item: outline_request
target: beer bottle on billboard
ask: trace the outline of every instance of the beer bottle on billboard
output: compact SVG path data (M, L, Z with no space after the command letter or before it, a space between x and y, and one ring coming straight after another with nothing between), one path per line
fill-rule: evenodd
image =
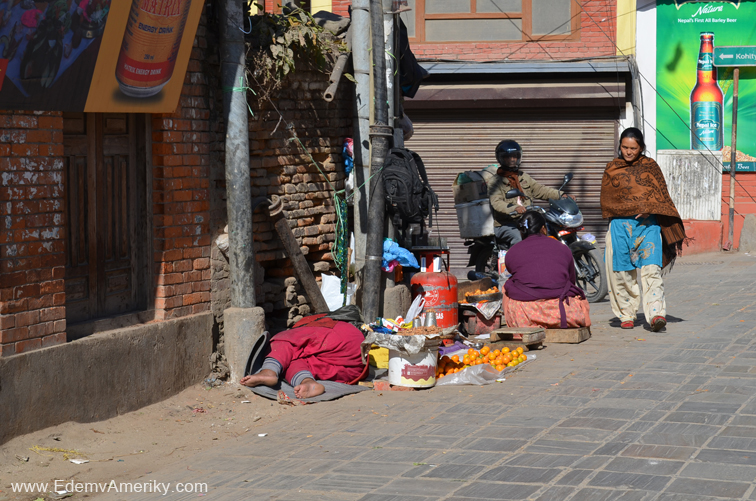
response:
M697 65L697 81L690 95L691 111L691 150L705 150L718 151L723 148L723 93L717 81L717 69L713 66L714 33L704 31L700 36L700 47Z

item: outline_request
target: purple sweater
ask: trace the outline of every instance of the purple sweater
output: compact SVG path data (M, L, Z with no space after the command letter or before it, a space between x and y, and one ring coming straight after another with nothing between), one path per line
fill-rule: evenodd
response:
M555 239L538 234L529 236L521 242L516 244L507 252L505 260L506 268L513 275L504 285L507 295L512 299L519 301L533 301L543 299L560 299L560 312L562 316L562 328L566 328L566 318L562 302L565 298L574 297L585 298L584 292L575 284L576 276L572 253L568 247Z

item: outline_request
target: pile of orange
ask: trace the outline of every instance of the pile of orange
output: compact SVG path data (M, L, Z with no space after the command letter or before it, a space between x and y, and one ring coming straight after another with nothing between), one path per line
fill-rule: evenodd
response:
M514 350L505 347L501 350L496 349L492 352L489 346L485 346L479 351L470 348L460 361L459 355L455 355L451 357L445 356L438 361L436 375L437 379L445 376L459 372L470 366L485 364L489 364L499 372L508 367L514 367L527 360L527 358L523 353L523 348L519 347Z
M491 294L499 292L499 288L495 286L483 291L480 289L478 289L474 291L468 292L465 293L465 297L482 295Z

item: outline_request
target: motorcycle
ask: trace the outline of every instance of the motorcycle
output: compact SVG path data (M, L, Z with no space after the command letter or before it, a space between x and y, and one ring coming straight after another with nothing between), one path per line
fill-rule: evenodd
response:
M579 238L577 232L583 230L583 216L573 198L568 197L559 199L549 199L549 209L531 205L527 209L540 211L546 217L548 234L569 247L572 253L576 270L577 284L585 293L588 302L593 303L603 300L608 292L608 285L602 252L593 243ZM497 242L493 235L471 239L465 242L470 256L468 266L474 266L476 270L468 272L468 279L473 280L489 277L499 280L498 267L499 250L507 250L507 246ZM513 189L506 192L506 198L528 197L519 190ZM573 177L572 173L568 173L564 177L560 192Z

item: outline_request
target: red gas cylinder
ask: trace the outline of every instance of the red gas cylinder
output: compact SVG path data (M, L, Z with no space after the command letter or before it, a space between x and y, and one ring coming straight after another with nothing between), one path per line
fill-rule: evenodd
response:
M425 302L424 311L434 310L436 314L437 325L442 328L458 326L458 316L457 277L447 272L421 272L414 275L411 280L411 286L413 299L419 295L424 295Z

